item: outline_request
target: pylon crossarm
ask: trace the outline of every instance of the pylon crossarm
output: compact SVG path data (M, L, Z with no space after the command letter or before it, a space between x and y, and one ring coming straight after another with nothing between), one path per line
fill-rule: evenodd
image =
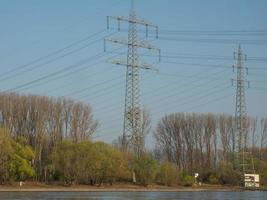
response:
M160 51L160 49L155 46L150 44L150 43L140 40L139 40L133 44L126 39L114 38L105 38L105 41L107 41L120 44L127 45L133 45L133 46L147 49L151 50Z
M158 72L158 69L153 68L153 65L146 63L138 63L140 64L135 64L133 67L139 68L147 70L150 70ZM123 60L108 60L107 62L112 64L119 65L128 66L127 61Z
M135 18L136 19L130 19L129 17L123 16L108 16L108 18L114 19L119 21L123 21L131 23L133 23L142 25L152 27L157 29L158 27L150 22L147 21L143 19L139 19Z

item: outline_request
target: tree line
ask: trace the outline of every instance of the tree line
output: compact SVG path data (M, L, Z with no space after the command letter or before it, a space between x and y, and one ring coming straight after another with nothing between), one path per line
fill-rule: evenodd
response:
M88 184L93 185L112 184L116 182L132 182L134 174L137 183L144 185L152 184L175 185L191 185L195 183L194 173L198 172L201 176L197 179L203 183L240 185L242 174L234 166L234 159L235 153L240 147L236 142L237 135L235 129L235 117L226 115L174 113L161 118L153 132L156 144L153 150L144 149L145 138L151 129L151 116L147 110L142 110L142 142L138 148L142 150L142 155L137 157L134 153L135 146L130 146L127 153L121 149L121 137L114 141L112 145L101 142L93 142L92 137L100 123L93 117L91 106L69 99L30 95L20 95L16 93L0 93L0 185L14 181L23 181L58 182L66 184ZM252 151L256 170L261 176L262 183L267 184L267 118L249 118L246 122L246 128L245 141L246 147Z
M267 122L267 118L258 119L256 118L247 118L245 130L243 136L238 135L235 126L235 117L221 114L217 115L213 114L195 114L175 113L163 117L158 123L154 134L156 141L156 147L154 153L158 159L168 161L175 164L180 169L187 172L192 175L197 172L204 176L206 174L216 177L216 173L221 171L220 167L227 167L235 173L235 159L236 153L242 150L237 141L240 141L236 138L243 137L244 139L244 147L248 151L252 151L255 162L256 172L258 171L262 172L262 178L267 180L267 173L260 169L259 162L265 162L265 170L266 167ZM208 177L203 178L207 179Z
M34 168L36 169L36 179L40 181L44 180L49 160L48 158L52 149L62 143L66 139L67 139L75 143L90 139L91 136L95 131L98 125L98 123L93 117L92 111L90 106L79 102L75 102L72 100L64 98L51 98L43 96L29 95L20 95L16 93L0 93L0 118L1 126L7 129L11 137L16 138L20 137L25 139L27 145L31 146L35 154Z

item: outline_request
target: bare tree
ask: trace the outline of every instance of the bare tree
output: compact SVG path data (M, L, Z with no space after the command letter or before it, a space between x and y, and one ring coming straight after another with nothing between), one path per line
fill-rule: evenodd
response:
M90 139L91 135L97 130L98 122L93 117L92 111L90 106L82 103L75 103L71 100L63 98L51 98L33 95L19 95L16 93L0 93L0 102L1 124L8 129L14 138L20 137L24 137L28 145L32 146L36 154L36 159L34 163L37 173L37 180L45 180L47 172L47 165L49 165L49 155L54 147L61 143L64 138L70 138L74 141L78 142Z
M129 111L132 112L140 112L141 122L140 127L140 131L137 136L133 136L132 138L127 138L127 144L126 144L128 151L138 152L143 153L145 152L145 141L146 137L149 133L151 129L151 118L150 113L148 110L144 109L141 110L137 109L139 110ZM123 141L123 138L124 137L120 136L112 142L114 146L120 149L124 148L123 147L122 145Z
M260 132L260 160L262 157L262 152L261 150L266 146L267 140L267 118L263 118L262 120L261 118L260 127L261 125Z
M176 164L178 168L185 170L192 174L195 170L200 171L206 169L211 169L216 167L220 158L221 152L225 161L230 161L232 136L234 128L234 117L222 115L204 114L189 114L178 113L174 114L171 114L162 118L158 123L154 135L156 141L157 148L159 148L168 161Z

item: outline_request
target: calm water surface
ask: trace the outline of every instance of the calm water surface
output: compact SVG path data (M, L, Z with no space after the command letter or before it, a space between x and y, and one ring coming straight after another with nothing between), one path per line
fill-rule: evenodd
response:
M198 200L245 200L251 199L258 200L267 200L267 192L258 192L260 191L254 192L247 191L245 192L0 192L0 199L3 200L154 200L152 199L161 200L185 200L189 199Z

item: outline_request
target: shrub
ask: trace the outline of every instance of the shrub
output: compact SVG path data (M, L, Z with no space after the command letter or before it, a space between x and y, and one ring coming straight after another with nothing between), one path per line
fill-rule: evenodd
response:
M157 178L160 184L166 185L169 186L176 184L177 184L178 174L178 172L176 168L170 162L166 162L162 164L161 163L159 170L158 175L157 173Z
M189 175L185 172L181 172L179 175L179 184L185 186L192 186L194 184L195 180L195 179L194 177Z
M133 164L133 171L134 171L136 175L137 181L138 182L143 185L146 186L150 184L154 181L157 171L157 165L156 161L150 156L148 155L144 155L139 158L135 158Z
M8 180L11 181L23 181L27 179L33 178L35 176L35 172L31 162L34 158L34 151L29 146L25 145L21 145L11 138L7 130L3 129L0 129L0 147L1 145L0 154L0 159L1 163L0 170L0 178L2 182L4 182Z
M219 184L219 180L216 176L215 174L210 174L207 181L209 184Z
M259 173L260 177L260 184L263 185L267 185L267 162L263 161L264 160L255 159L254 161L255 165L255 169L256 173Z
M102 142L98 142L94 143L87 141L76 143L65 141L56 148L53 153L52 158L53 163L54 167L54 175L57 179L61 180L63 179L66 183L71 184L79 182L79 183L95 185L96 184L100 185L104 182L108 182L111 184L115 179L124 178L130 174L128 169L127 162L124 158L122 153L118 150L109 145Z
M242 178L242 174L234 169L232 163L220 162L218 166L217 172L217 176L219 179L219 183L222 184L237 185L241 185L243 182Z

